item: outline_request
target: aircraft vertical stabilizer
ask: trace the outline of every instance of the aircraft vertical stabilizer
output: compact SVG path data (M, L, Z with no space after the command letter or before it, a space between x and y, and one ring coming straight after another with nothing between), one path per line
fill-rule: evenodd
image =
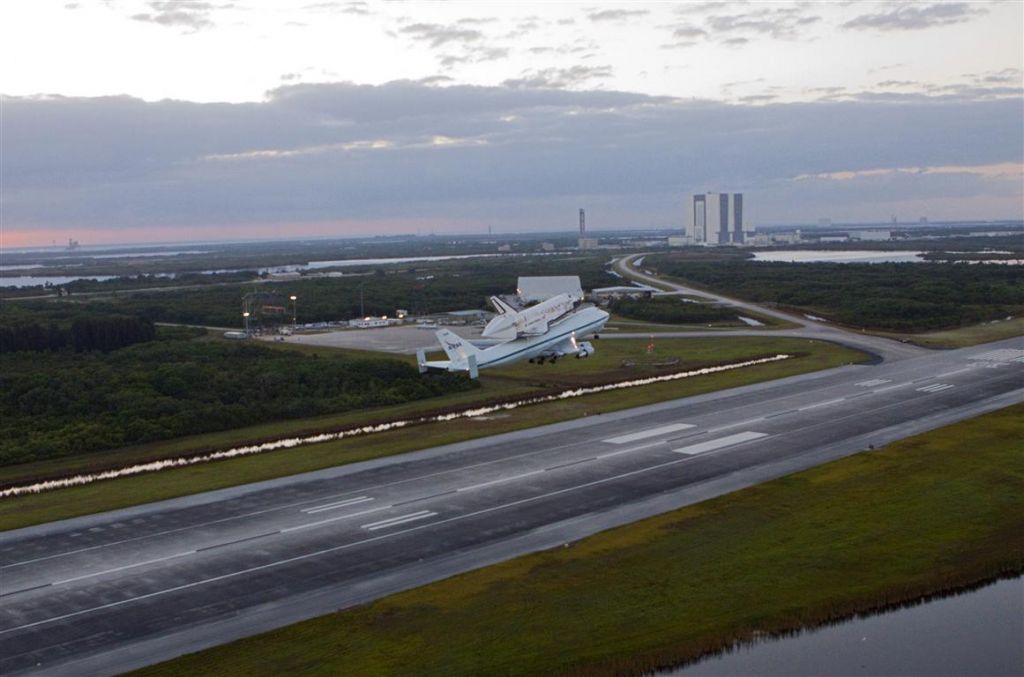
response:
M448 358L454 362L466 363L470 356L477 356L481 351L466 340L460 337L450 330L442 329L435 333L439 341Z

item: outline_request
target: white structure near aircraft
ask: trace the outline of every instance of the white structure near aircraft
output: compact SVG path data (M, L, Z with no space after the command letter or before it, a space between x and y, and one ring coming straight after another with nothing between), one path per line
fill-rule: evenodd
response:
M497 297L489 299L499 314L485 326L482 336L500 343L481 349L445 328L435 333L449 360L427 361L424 348L417 351L417 360L421 373L432 370L451 371L468 371L471 378L477 378L479 369L509 364L523 360L539 363L552 362L570 354L582 359L594 353L592 343L579 340L589 335L597 335L609 319L609 313L592 306L578 307L579 302L571 294L561 293L523 310L518 310Z

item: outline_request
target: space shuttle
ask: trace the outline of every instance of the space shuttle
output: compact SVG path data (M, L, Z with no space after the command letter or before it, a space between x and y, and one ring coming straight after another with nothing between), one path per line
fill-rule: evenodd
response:
M523 310L517 310L497 296L489 297L490 302L498 313L486 326L482 333L482 338L496 340L511 340L528 336L539 336L548 332L551 324L572 311L576 304L573 298L568 294L563 293Z

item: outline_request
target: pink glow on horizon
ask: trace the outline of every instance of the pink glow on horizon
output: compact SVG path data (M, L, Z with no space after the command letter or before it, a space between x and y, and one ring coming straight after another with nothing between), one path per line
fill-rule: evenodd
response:
M70 237L80 242L83 246L243 240L283 240L305 238L338 238L406 235L438 233L485 233L487 226L474 220L462 219L397 218L372 220L346 220L293 223L225 224L197 226L166 226L112 229L59 227L51 229L26 228L22 229L4 228L0 233L0 249L51 246L64 247Z

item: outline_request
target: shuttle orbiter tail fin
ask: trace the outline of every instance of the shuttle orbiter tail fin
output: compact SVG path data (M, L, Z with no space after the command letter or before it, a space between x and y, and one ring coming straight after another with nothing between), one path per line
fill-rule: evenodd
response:
M497 296L490 296L489 300L491 304L499 314L516 314L517 310Z
M442 329L435 333L443 349L451 361L466 361L469 356L477 356L481 351L466 340L460 337L450 330Z

